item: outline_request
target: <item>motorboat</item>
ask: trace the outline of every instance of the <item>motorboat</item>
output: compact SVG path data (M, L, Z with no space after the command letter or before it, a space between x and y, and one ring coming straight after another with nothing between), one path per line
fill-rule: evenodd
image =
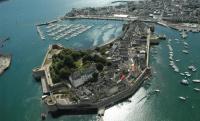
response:
M184 75L188 76L186 77L191 77L191 74L188 73Z
M183 53L188 54L190 53L186 50L182 50Z
M195 66L191 65L187 67L189 68L188 69L194 72L198 69L195 68Z
M42 97L42 101L43 100L48 96L46 95L42 95L41 99Z
M154 92L161 92L159 91L161 90L158 89L154 90Z
M178 98L184 101L186 100L186 98L182 96L178 96L180 97Z
M181 79L181 84L186 85L186 86L190 84L189 83L188 80L184 79L182 81Z
M193 88L194 91L200 92L200 89L198 88Z
M183 30L181 33L182 38L186 38L188 36L186 32L186 31Z
M200 83L200 80L196 79L195 79L191 81L195 83Z

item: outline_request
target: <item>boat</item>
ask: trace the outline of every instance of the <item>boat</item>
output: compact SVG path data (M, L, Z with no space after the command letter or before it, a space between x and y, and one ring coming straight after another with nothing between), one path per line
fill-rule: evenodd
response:
M41 120L45 120L47 116L45 113L41 113Z
M180 40L176 38L175 40L177 41Z
M186 46L190 45L188 43L184 42L184 45Z
M186 50L182 50L183 53L188 54L190 53Z
M161 90L158 89L154 90L154 92L161 92L159 91Z
M191 77L191 74L188 73L184 75L188 76L186 77Z
M185 101L187 99L185 97L181 96L179 96L179 100L180 99Z
M188 80L184 79L182 81L181 79L181 84L186 85L186 86L190 84L189 83Z
M188 36L186 32L186 31L183 30L181 33L182 38L186 38Z
M174 61L178 62L181 61L179 60L181 59L178 59Z
M198 69L195 68L195 66L191 65L187 67L189 68L188 69L194 72Z
M175 72L179 72L179 69L177 68L174 69Z
M198 88L193 88L194 91L200 92L200 89Z
M185 74L184 73L180 73L180 75L184 76Z
M40 98L42 98L43 101L47 96L48 95L44 95Z
M196 79L195 79L191 81L195 83L200 83L200 80Z

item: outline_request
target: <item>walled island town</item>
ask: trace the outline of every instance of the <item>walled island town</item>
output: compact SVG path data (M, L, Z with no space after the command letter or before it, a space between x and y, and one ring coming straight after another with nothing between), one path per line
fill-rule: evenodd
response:
M200 95L200 60L199 48L200 44L200 0L75 0L36 0L32 1L28 0L0 0L0 83L0 121L106 121L200 121Z

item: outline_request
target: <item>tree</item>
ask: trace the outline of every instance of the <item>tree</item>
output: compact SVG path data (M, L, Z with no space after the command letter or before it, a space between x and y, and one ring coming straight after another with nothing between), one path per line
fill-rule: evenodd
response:
M95 71L92 75L93 78L92 81L97 81L98 79L98 75L100 75L96 72Z
M98 63L106 64L107 61L105 61L107 60L97 55L94 55L93 60Z
M66 68L62 68L59 72L60 77L63 79L68 79L68 78L71 74L70 70L69 69L65 67Z
M111 66L113 64L111 62L107 62L107 66Z
M80 59L81 55L81 53L76 51L73 51L71 54L71 55L76 62L78 59Z
M82 60L84 64L85 63L88 61L93 61L93 58L90 56L92 55L86 54L83 58Z
M100 72L103 70L104 66L102 63L97 63L96 65L96 69Z
M71 66L71 68L74 67L74 61L72 57L73 56L67 55L65 55L64 58L64 65L65 65L70 68Z

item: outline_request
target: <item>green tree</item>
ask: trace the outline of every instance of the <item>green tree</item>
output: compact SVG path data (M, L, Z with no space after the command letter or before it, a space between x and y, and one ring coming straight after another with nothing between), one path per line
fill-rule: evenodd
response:
M68 79L68 77L69 77L71 73L69 69L67 68L62 68L59 73L60 77L63 79Z
M71 54L71 55L75 61L79 60L81 57L81 53L76 51L73 51Z
M103 70L104 66L102 63L97 63L96 65L96 69L100 72Z
M65 65L70 68L74 67L74 61L72 57L73 56L65 55L64 58L64 65Z
M97 81L98 79L98 77L99 73L95 72L92 74L93 79L91 80L93 81Z

